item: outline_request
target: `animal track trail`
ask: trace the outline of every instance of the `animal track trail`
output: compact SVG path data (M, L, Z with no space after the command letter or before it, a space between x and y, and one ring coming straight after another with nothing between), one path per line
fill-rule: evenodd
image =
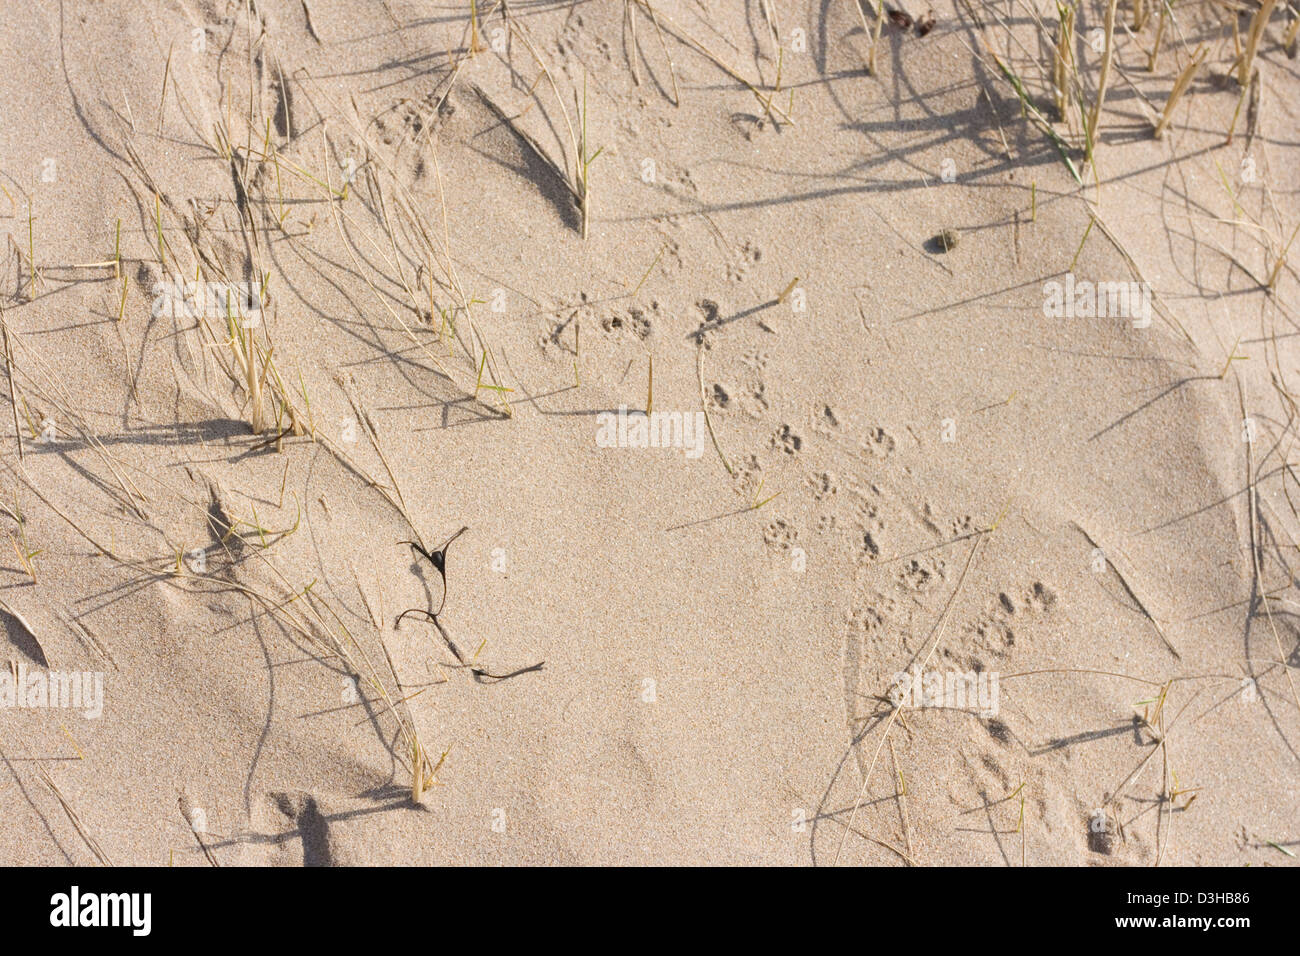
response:
M886 693L894 673L913 651L912 640L913 605L887 589L868 590L846 613L845 690L850 726L875 709L878 703L872 696Z
M651 339L663 317L661 306L657 299L611 311L593 304L584 291L577 302L563 305L557 310L560 318L550 320L539 330L537 343L545 357L567 363L582 355L583 365L588 371L615 366L622 368L630 355L640 354L640 350L628 351L629 347L640 346ZM587 359L594 354L597 358Z
M717 425L735 412L760 423L758 450L733 460L733 481L739 493L752 500L764 480L767 484L762 493L782 492L782 519L804 535L804 545L863 569L878 565L939 537L943 519L908 503L891 490L890 473L880 467L895 451L897 442L882 426L872 425L864 434L849 426L844 411L825 401L812 402L794 415L772 414L774 396L769 396L766 382L772 355L763 348L751 348L712 363L704 386L705 402ZM944 575L942 560L926 555L886 571L894 586L921 599ZM783 530L768 526L763 534L768 545L791 547ZM699 304L706 323L717 315L715 302L706 299ZM722 427L733 436L739 423L734 419Z
M732 462L733 468L732 480L735 487L742 492L762 479L763 469L756 455L748 454Z

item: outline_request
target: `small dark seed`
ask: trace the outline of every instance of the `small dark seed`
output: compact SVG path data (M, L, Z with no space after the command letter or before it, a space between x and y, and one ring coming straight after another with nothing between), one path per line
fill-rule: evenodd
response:
M887 14L891 22L898 27L905 30L911 28L913 24L913 19L910 15L903 11L887 8Z
M944 252L950 251L958 245L959 241L959 235L955 230L945 229L932 238L931 243L938 250Z

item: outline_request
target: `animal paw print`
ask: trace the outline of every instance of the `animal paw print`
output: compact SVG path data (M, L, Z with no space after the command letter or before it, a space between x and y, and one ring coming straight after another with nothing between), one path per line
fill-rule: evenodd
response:
M828 471L808 477L807 481L810 487L814 500L821 501L833 496L838 492L838 483L835 474Z
M1031 587L1029 592L1025 599L1025 603L1032 609L1039 612L1050 610L1057 603L1057 596L1052 589L1041 582L1035 582Z
M732 262L729 263L727 268L728 280L735 282L741 282L745 281L752 267L761 261L762 255L761 250L755 245L750 242L745 242L738 251Z
M837 431L840 425L839 417L830 405L824 405L821 410L816 416L815 423L815 430L823 434L832 434Z
M577 355L577 327L586 324L592 313L592 309L587 292L580 292L578 303L565 303L557 313L562 309L567 311L567 316L556 322L543 332L539 339L539 344L544 352L557 351L573 355Z
M670 262L678 269L682 268L683 260L680 241L668 236L664 236L663 247L663 255L661 261L661 270L667 273L667 267Z
M884 623L884 617L874 604L871 606L855 608L850 615L849 624L852 629L867 634L877 632Z
M860 519L865 523L879 525L880 508L883 496L880 488L874 484L869 484L864 488L851 483L847 486L852 495L856 498L855 509Z
M797 455L802 448L803 441L801 437L794 432L788 424L782 426L772 440L772 448L779 449L789 455Z
M744 375L740 391L742 410L751 417L758 418L769 408L764 375L767 358L766 353L749 352L740 359L748 371Z
M998 608L981 616L969 629L969 641L975 648L997 658L1005 657L1015 645L1015 634L999 603Z
M708 299L704 299L697 302L696 307L701 315L701 321L694 335L697 341L706 348L711 348L711 340L710 333L714 332L721 324L722 309L716 301Z
M877 499L864 497L858 507L858 518L861 530L861 546L860 557L869 562L877 560L882 552L882 534L886 528L881 516L880 505ZM921 569L928 580L929 572ZM872 491L878 494L878 490L873 487Z
M788 551L797 543L798 534L797 529L789 522L782 518L777 518L768 524L764 531L764 542L770 547L783 551Z
M885 459L893 452L896 446L895 440L882 428L877 427L868 431L868 440L862 444L863 450L871 457L877 459Z
M762 480L762 468L756 456L751 454L734 463L732 478L733 484L739 493L751 496Z
M862 549L865 556L868 561L873 561L879 558L881 550L880 546L876 538L876 534L871 531L863 532Z
M592 41L595 48L602 57L608 62L612 57L610 45L607 41L596 36Z
M935 534L939 533L936 514L931 506L928 502L923 504L920 516L921 521L927 530Z
M630 307L626 314L618 313L608 316L601 320L601 327L607 333L628 332L644 342L652 332L652 324L651 319L646 310L638 307ZM649 308L651 314L657 313L659 307L657 302L652 301Z
M938 567L932 570L917 559L911 559L899 573L899 583L906 588L913 591L924 591L929 587L938 572Z
M900 641L905 649L909 649L909 636L911 629L908 623L906 611L901 609L897 598L873 590L864 602L853 607L847 616L848 629L858 641L870 646L879 648L883 657L887 653L894 654ZM873 659L878 655L869 652L867 656Z

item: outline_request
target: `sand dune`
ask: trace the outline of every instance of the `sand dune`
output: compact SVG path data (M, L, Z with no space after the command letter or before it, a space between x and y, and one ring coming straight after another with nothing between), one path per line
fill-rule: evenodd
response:
M1105 3L1068 5L1066 43L1056 3L926 4L811 3L177 0L132 4L39 0L0 11L1 94L0 227L8 234L0 296L6 342L0 523L12 544L0 565L8 663L0 692L0 861L10 864L341 865L357 864L1294 865L1300 773L1294 465L1298 216L1296 11L1281 4L1119 4L1108 38Z

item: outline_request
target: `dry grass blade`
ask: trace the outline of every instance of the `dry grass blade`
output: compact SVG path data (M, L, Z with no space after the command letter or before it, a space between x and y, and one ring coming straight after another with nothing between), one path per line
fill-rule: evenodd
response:
M1175 0L1161 0L1160 18L1158 22L1156 34L1151 51L1148 57L1147 71L1153 73L1156 71L1159 55L1172 5Z
M1075 11L1073 7L1057 2L1058 26L1053 55L1053 88L1058 117L1063 120L1067 115L1070 101L1070 80L1072 75Z
M21 429L19 422L14 377L14 371L12 351L7 323L2 309L0 309L0 330L3 334L3 345L8 381L8 388L20 464L24 459L25 455Z
M766 98L758 88L707 46L693 36L667 15L662 15L669 32L679 40L703 55L729 76L746 87L756 97L760 104L766 106ZM789 125L794 125L793 121L785 110L773 104L770 109ZM648 0L636 0L649 11L650 7Z
M1239 85L1244 88L1248 85L1251 77L1257 52L1268 22L1276 6L1277 0L1264 0L1252 20L1245 48L1239 60L1237 77Z
M82 822L79 816L41 763L37 762L37 772L43 781L58 801L65 814L101 866L110 867L114 865L108 856Z
M1289 251L1296 238L1297 234L1300 233L1300 224L1298 224L1278 256L1270 272L1267 282L1267 288L1271 291L1275 290L1278 279L1286 262Z
M1274 639L1279 661L1283 668L1296 708L1300 712L1300 695L1291 672L1267 594L1263 586L1264 579L1260 556L1262 546L1259 529L1258 475L1254 460L1254 447L1252 442L1246 442L1247 485L1249 492L1250 547L1256 584L1259 589L1259 598L1263 605L1270 630ZM1240 410L1243 421L1248 418L1245 400L1245 391L1239 376L1237 380Z
M1109 0L1105 17L1105 45L1098 78L1096 95L1089 117L1086 131L1087 157L1091 163L1098 135L1101 113L1105 98L1114 54L1114 33L1117 5L1117 0Z
M647 0L638 0L645 10L655 28L660 48L669 66L670 77L673 88L673 101L675 107L681 107L681 99L675 65L670 54L652 4Z
M1125 592L1132 601L1151 624L1166 647L1176 658L1181 659L1182 655L1168 638L1158 621L1140 598L1115 560L1118 550L1110 550L1102 544L1087 530L1076 522L1072 522L1072 526L1077 529L1094 549L1099 550L1106 556L1106 561L1114 572Z
M1173 115L1173 111L1179 100L1191 83L1208 52L1208 48L1202 45L1180 72L1171 91L1161 116L1154 130L1154 137L1160 140Z

